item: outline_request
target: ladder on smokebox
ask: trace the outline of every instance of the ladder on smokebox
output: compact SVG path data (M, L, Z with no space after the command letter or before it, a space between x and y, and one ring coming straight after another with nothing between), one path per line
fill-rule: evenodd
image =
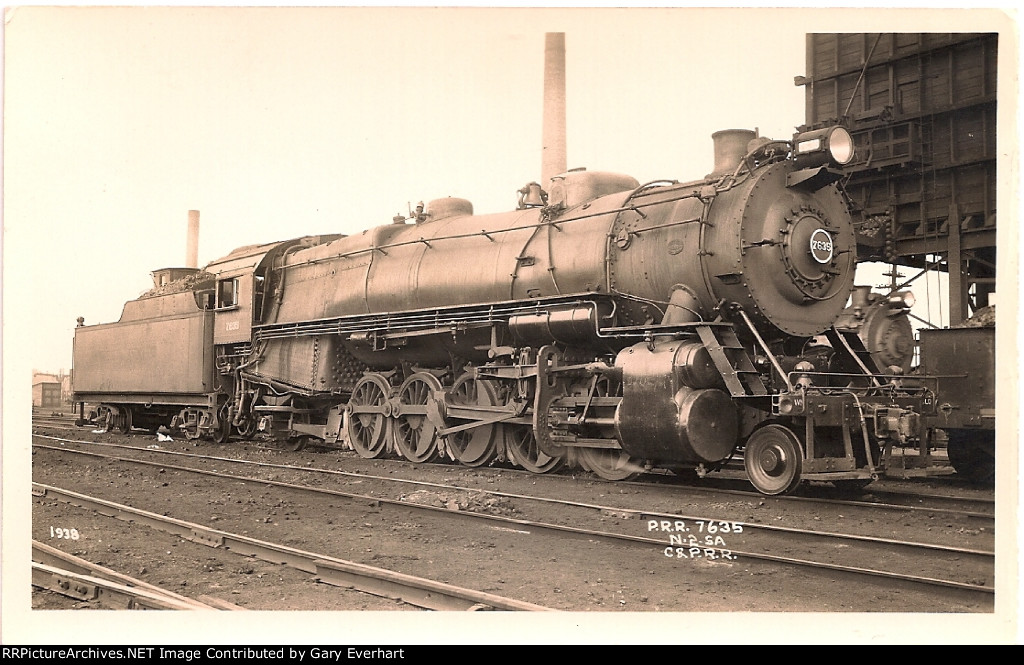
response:
M763 396L767 394L767 390L761 379L759 374L750 361L750 357L745 348L739 341L733 328L726 325L702 325L697 327L698 334L725 383L732 397L742 397Z

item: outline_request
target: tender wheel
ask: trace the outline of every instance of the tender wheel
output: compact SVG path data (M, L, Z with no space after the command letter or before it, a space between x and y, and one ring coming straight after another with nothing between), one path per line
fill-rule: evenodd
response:
M637 476L644 470L622 449L577 448L577 453L582 466L602 478L613 481L628 480Z
M348 404L348 415L346 428L348 439L357 453L364 458L371 459L381 457L386 451L387 446L388 420L385 415L387 401L390 395L391 387L381 375L372 374L363 377L356 385Z
M528 426L518 425L505 427L505 441L510 460L514 464L532 473L543 474L552 472L560 468L564 462L564 457L559 456L553 457L549 456L539 449L532 428Z
M496 457L498 453L497 443L502 429L501 425L491 424L476 427L451 434L448 438L449 447L456 460L465 466L478 467L491 463ZM450 404L458 405L496 406L497 402L497 395L492 385L487 381L476 380L468 374L463 374L455 382L450 390Z
M130 434L132 427L132 413L130 409L126 407L121 407L118 414L114 418L114 422L113 429L124 434Z
M217 415L219 423L219 427L211 432L213 439L216 443L223 443L228 440L231 430L231 423L228 417L228 409L227 405L222 406Z
M432 374L421 372L409 377L398 390L398 414L392 424L392 435L396 447L406 459L415 462L425 462L434 461L439 456L436 427L426 416L428 400L438 391L442 389L440 381Z
M305 449L310 442L312 441L313 437L306 435L302 435L294 437L285 440L284 445L285 449L292 452L297 452Z
M786 494L796 488L801 479L802 453L799 441L794 433L784 426L777 424L770 424L754 431L746 442L744 460L747 475L754 487L764 494L771 495Z
M993 484L995 480L995 432L990 430L967 431L963 430L948 430L947 454L950 463L957 473L972 483L983 484Z
M92 419L96 426L107 432L112 431L114 422L113 421L113 414L109 408L101 406L96 409L95 415Z
M238 436L244 439L249 440L255 436L258 424L257 420L252 413L244 414L240 419L240 424L235 428Z

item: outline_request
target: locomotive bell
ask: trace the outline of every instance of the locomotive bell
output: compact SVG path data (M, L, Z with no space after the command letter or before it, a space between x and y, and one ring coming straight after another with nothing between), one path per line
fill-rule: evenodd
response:
M519 209L538 207L543 207L546 203L547 196L543 191L539 183L531 182L520 189L518 193L520 194Z

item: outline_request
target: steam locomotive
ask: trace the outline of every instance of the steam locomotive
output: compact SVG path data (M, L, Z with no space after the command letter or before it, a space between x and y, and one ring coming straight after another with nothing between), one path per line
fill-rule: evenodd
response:
M118 429L171 427L191 438L267 435L295 449L311 444L347 447L366 459L396 453L416 463L445 458L473 467L503 460L540 474L571 462L610 480L623 479L653 467L703 474L718 469L740 449L751 484L765 494L787 493L805 479L860 486L879 476L892 446L920 446L926 434L922 419L935 411L934 391L927 381L905 382L902 366L879 366L853 327L835 327L853 289L856 247L848 201L837 184L854 151L850 134L838 126L771 141L745 129L714 133L714 171L699 180L645 183L620 174L574 170L523 188L515 211L476 216L468 199L443 198L360 234L310 236L238 249L203 268L155 271L156 288L126 304L119 323L77 327L74 346L75 401L99 404L95 417Z

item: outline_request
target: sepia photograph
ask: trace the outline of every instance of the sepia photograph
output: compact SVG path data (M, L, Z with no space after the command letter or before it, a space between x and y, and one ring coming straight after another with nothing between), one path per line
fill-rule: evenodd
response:
M406 644L1019 643L1019 28L1015 11L999 9L662 8L7 6L3 36L3 398L2 643L402 645ZM405 657L372 650L348 658Z

